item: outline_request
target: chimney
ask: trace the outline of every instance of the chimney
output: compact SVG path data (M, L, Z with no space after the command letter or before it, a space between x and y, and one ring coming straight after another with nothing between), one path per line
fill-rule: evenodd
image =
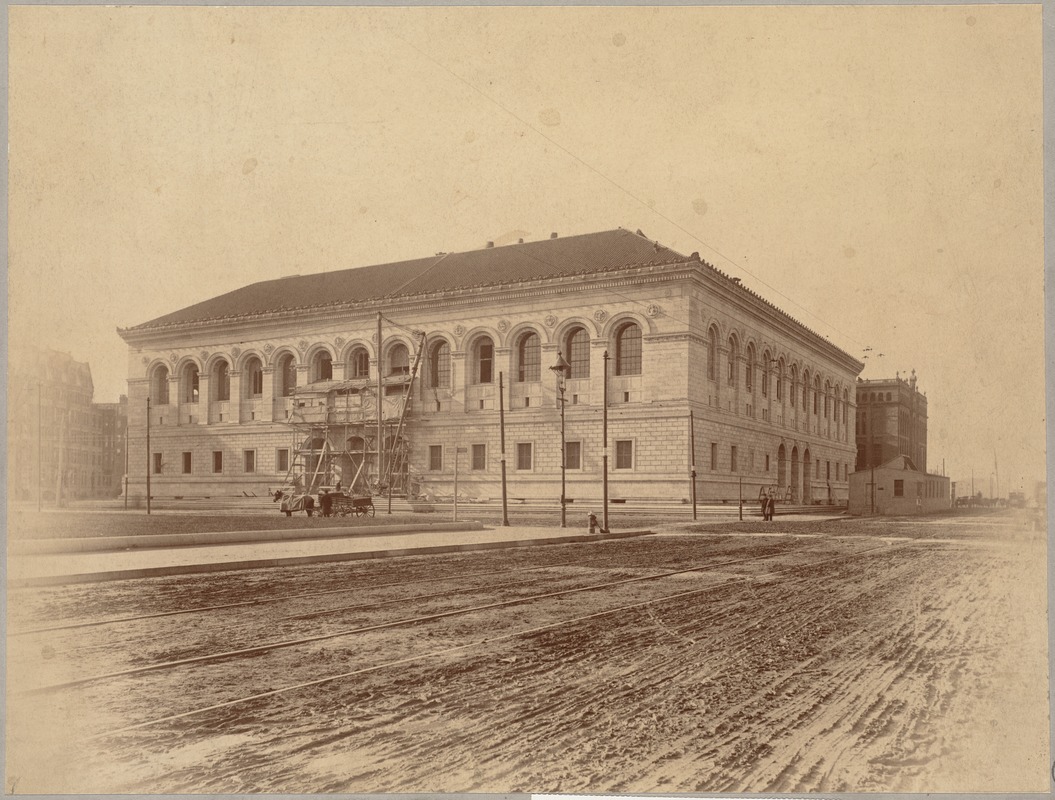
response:
M550 239L554 239L558 238L558 233L556 232L551 232L550 237Z
M486 248L493 248L494 246L494 242L492 241L487 241L486 244Z

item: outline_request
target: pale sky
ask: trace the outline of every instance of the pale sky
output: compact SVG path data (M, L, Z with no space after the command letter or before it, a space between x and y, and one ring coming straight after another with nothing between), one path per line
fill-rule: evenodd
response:
M62 350L90 363L99 402L126 392L127 351L116 331L258 280L332 270L498 244L626 226L687 254L694 250L857 358L872 347L863 378L916 370L929 402L929 467L987 490L994 463L1013 490L1044 476L1044 418L1041 6L548 8L303 8L9 7L10 115L9 317L11 349L31 343Z

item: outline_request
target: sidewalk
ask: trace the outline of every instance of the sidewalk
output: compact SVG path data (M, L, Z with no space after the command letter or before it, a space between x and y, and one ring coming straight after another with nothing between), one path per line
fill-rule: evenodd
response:
M549 544L596 541L646 535L653 532L644 528L592 535L576 529L541 527L487 527L477 522L424 524L411 530L408 526L381 526L327 529L325 534L302 530L288 531L289 538L274 539L274 531L263 532L272 538L255 537L250 541L232 541L220 533L196 535L190 543L186 537L150 537L159 540L144 548L143 537L106 537L107 550L83 549L78 552L58 552L18 553L9 551L7 569L9 587L40 586L234 570L324 562L353 560ZM85 545L69 543L71 548Z

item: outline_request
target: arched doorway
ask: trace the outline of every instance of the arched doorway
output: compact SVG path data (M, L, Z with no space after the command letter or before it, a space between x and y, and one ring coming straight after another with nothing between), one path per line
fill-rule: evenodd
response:
M368 444L364 438L357 436L350 436L345 443L345 450L337 460L343 489L355 494L369 494L369 476L374 471L375 454L368 452Z
M811 485L812 465L810 451L806 449L803 455L803 485L802 494L803 502L807 504L812 501L812 489Z
M777 484L779 491L780 499L784 499L787 482L787 455L785 445L781 444L778 449L777 460Z
M790 482L792 495L791 498L792 502L799 502L800 496L799 490L800 482L798 452L797 447L792 449L791 460L791 475Z
M304 469L303 478L303 490L312 493L317 487L327 483L326 466L323 462L323 455L326 450L326 440L321 437L307 438L301 445L301 452L303 456Z

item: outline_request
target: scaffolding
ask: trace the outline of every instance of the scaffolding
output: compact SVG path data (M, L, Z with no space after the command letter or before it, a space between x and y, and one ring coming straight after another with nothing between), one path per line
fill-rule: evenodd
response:
M318 381L293 389L287 423L292 429L291 459L285 481L295 494L314 494L324 487L332 490L338 488L350 494L407 496L413 494L406 424L412 405L412 394L424 347L424 333L420 337L412 366L385 376L373 384L368 378Z

